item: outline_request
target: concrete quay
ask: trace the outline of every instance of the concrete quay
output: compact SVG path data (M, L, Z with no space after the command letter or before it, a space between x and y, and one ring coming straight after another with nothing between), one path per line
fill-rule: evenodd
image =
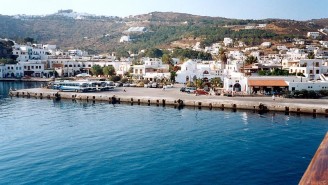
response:
M26 89L11 91L9 96L16 97L30 97L54 99L62 98L63 99L84 100L89 101L105 101L113 103L118 103L123 102L135 104L142 104L162 106L168 105L172 105L176 107L181 107L186 106L198 108L206 108L210 109L217 108L221 109L244 110L250 110L260 112L275 111L280 112L302 114L324 115L328 116L328 99L289 99L277 97L273 101L271 97L266 96L256 97L236 97L216 96L188 94L179 91L179 86L171 88L163 89L156 88L120 87L110 91L79 93L73 92L60 92L56 90L42 88Z

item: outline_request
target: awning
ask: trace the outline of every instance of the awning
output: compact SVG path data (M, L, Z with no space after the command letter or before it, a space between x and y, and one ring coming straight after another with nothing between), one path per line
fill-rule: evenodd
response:
M251 86L269 86L282 87L286 87L289 85L284 81L286 80L248 80L248 85Z

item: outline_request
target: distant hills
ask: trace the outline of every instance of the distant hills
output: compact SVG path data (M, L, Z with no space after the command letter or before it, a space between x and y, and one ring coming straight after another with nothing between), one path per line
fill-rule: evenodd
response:
M98 16L73 12L73 10L61 10L56 13L44 16L34 16L20 15L12 16L0 15L0 38L9 38L19 42L28 37L34 38L37 42L42 43L55 44L63 49L76 48L86 50L92 54L124 50L130 50L134 52L143 49L154 47L166 48L171 47L187 47L199 41L205 45L209 45L214 42L221 41L225 37L230 37L247 42L250 45L258 44L264 40L271 40L278 41L290 37L304 37L308 31L315 31L328 26L328 19L321 19L306 21L283 20L279 19L251 20L230 19L219 17L212 17L170 12L155 12L122 18L118 17ZM125 33L131 27L146 27L148 31L144 33ZM257 25L263 23L267 24L266 28L261 29L249 30L244 29L246 25ZM129 35L133 42L121 43L119 41L122 35ZM323 39L327 39L324 35Z

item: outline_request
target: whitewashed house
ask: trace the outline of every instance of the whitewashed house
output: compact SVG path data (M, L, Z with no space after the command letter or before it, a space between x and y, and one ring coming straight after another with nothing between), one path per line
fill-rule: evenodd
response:
M129 37L131 36L123 36L121 37L119 42L121 43L126 42L130 42L133 40Z
M224 44L224 46L229 47L227 46L232 46L233 44L233 39L229 38L224 38L223 42Z
M277 48L277 50L286 50L287 52L288 48L284 45L278 45Z
M264 42L260 45L263 47L267 48L271 47L272 43L271 45L271 42Z
M182 64L181 66L181 70L177 71L176 82L181 83L185 83L189 81L193 81L195 79L205 79L209 80L216 77L220 77L222 80L224 71L223 66L221 62L211 61L192 60L190 59Z
M308 32L307 35L308 38L316 39L317 38L320 36L319 32Z
M167 64L163 64L161 59L155 58L145 58L143 59L144 63L143 65L134 65L133 68L133 72L132 74L134 78L139 79L147 79L150 81L154 81L158 79L170 79L169 65Z
M328 75L328 61L320 59L301 59L303 60L299 60L296 64L297 60L292 66L289 66L289 73L301 73L307 78L311 80L324 80L326 79L325 75Z
M5 66L6 65L0 64L0 78L4 78Z
M256 27L260 28L264 28L268 25L266 24L258 24L258 26Z
M328 41L319 41L319 43L323 46L321 47L328 48Z

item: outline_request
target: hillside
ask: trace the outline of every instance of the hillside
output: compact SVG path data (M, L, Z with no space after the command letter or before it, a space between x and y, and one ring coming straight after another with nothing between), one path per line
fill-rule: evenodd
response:
M307 21L279 20L267 19L269 20L246 20L230 19L219 17L212 17L170 12L156 12L123 18L113 17L96 16L87 14L79 14L71 10L67 12L60 12L45 16L10 16L0 15L0 38L10 38L18 42L27 37L31 37L40 43L55 44L63 49L76 48L86 50L92 54L124 50L139 51L137 50L153 47L188 47L201 40L204 45L209 45L214 42L222 41L224 37L229 37L242 40L250 45L258 44L264 40L280 40L287 37L304 37L307 31L313 31L328 26L328 19L322 19ZM245 25L254 25L264 23L268 24L266 28L253 30L244 30ZM125 33L131 27L146 27L148 31L143 33ZM118 43L122 35L128 35L135 41L128 43Z

